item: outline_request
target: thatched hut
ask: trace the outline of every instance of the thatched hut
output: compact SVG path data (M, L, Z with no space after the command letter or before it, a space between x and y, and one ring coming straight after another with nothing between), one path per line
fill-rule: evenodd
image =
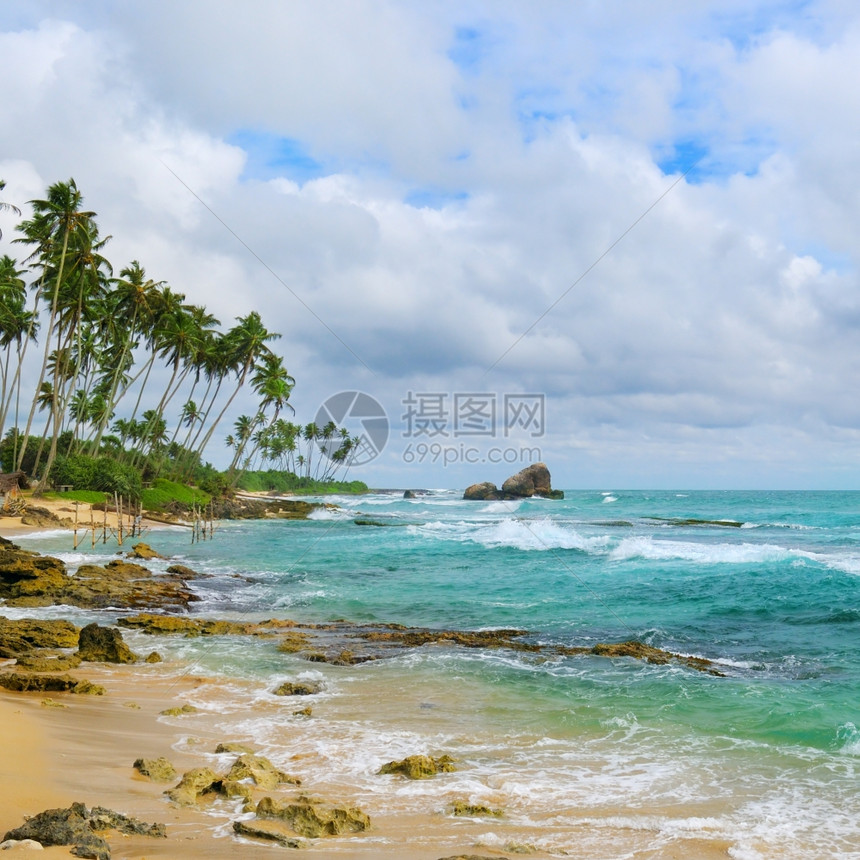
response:
M0 473L0 508L7 508L20 498L20 490L28 485L25 472L19 470L11 473Z

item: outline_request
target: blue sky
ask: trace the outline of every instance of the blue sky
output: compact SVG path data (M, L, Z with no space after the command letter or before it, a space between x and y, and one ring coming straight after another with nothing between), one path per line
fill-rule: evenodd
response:
M242 10L223 2L86 3L12 0L0 6L0 54L5 94L0 107L0 175L8 182L4 198L20 204L41 194L50 182L74 176L111 240L110 256L117 268L134 258L225 322L256 308L279 332L299 415L309 421L330 393L363 390L380 400L396 425L407 393L546 394L546 431L540 449L561 486L578 487L853 487L860 483L857 225L860 220L860 94L860 12L842 0L603 4L262 2ZM405 439L396 431L382 455L356 475L378 485L456 486L507 477L491 465L405 463ZM13 251L14 219L3 215L3 253Z

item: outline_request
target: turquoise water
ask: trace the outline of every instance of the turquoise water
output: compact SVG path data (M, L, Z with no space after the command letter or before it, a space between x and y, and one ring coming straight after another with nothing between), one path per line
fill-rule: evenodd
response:
M391 806L374 774L380 762L415 752L450 751L470 766L445 783L444 792L503 804L510 813L485 842L504 849L507 827L547 856L631 856L636 850L667 851L695 837L725 848L731 857L860 857L860 824L856 820L860 746L860 493L567 491L565 501L462 502L459 493L438 491L412 501L390 494L334 499L342 507L305 522L273 521L227 523L210 542L191 545L185 530L159 530L146 537L159 550L214 576L195 585L202 599L194 611L211 615L389 622L440 628L522 627L538 644L581 645L637 639L658 647L712 660L726 677L703 674L678 665L653 666L629 659L540 657L503 651L424 648L381 663L346 668L292 663L270 645L190 642L171 645L175 655L222 677L236 708L226 722L232 732L266 740L272 753L312 749L332 781L348 777L350 786ZM264 701L273 679L303 674L326 680L325 710L310 732L272 716L249 721L244 703ZM438 784L397 790L397 804L441 803ZM229 686L229 678L250 679L250 689ZM356 517L378 524L358 527Z

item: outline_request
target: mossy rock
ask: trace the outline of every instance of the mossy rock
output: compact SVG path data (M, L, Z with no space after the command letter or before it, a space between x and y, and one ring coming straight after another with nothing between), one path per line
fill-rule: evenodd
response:
M323 689L323 685L319 682L312 681L310 682L284 682L272 692L278 696L301 696L314 695L320 693Z
M179 716L198 713L199 709L192 705L188 704L183 704L185 705L165 709L160 712L160 715L169 716Z
M209 768L203 767L190 770L185 773L176 787L165 792L169 799L178 805L187 807L196 806L202 798L208 795L215 795L221 793L222 787L222 777L217 774Z
M165 556L163 556L153 549L146 543L141 542L132 546L132 550L126 554L126 557L131 558L135 558L143 560L158 559L165 559Z
M251 779L255 785L264 790L272 790L281 784L301 785L301 780L291 776L279 770L265 757L246 753L238 757L232 766L230 771L225 779L236 781Z
M139 758L133 764L134 769L143 775L156 782L167 782L171 781L177 777L177 772L169 760L164 757L159 757L154 759L146 758Z
M432 777L440 773L455 772L454 759L447 755L436 758L424 755L413 755L399 761L391 761L381 767L377 774L383 775L388 774L399 774L411 779L423 779Z
M313 838L332 836L366 831L370 826L370 818L366 813L355 807L336 807L321 799L300 795L295 802L282 803L270 797L264 797L257 805L256 814L259 819L284 821L298 835Z
M451 806L451 815L458 817L504 817L504 811L500 809L495 809L479 804L473 804L463 801L454 801Z

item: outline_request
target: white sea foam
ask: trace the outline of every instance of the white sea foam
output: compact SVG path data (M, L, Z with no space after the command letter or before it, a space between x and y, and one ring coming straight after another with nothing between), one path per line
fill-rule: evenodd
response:
M619 501L616 496L605 494L603 499L603 503L611 503Z

